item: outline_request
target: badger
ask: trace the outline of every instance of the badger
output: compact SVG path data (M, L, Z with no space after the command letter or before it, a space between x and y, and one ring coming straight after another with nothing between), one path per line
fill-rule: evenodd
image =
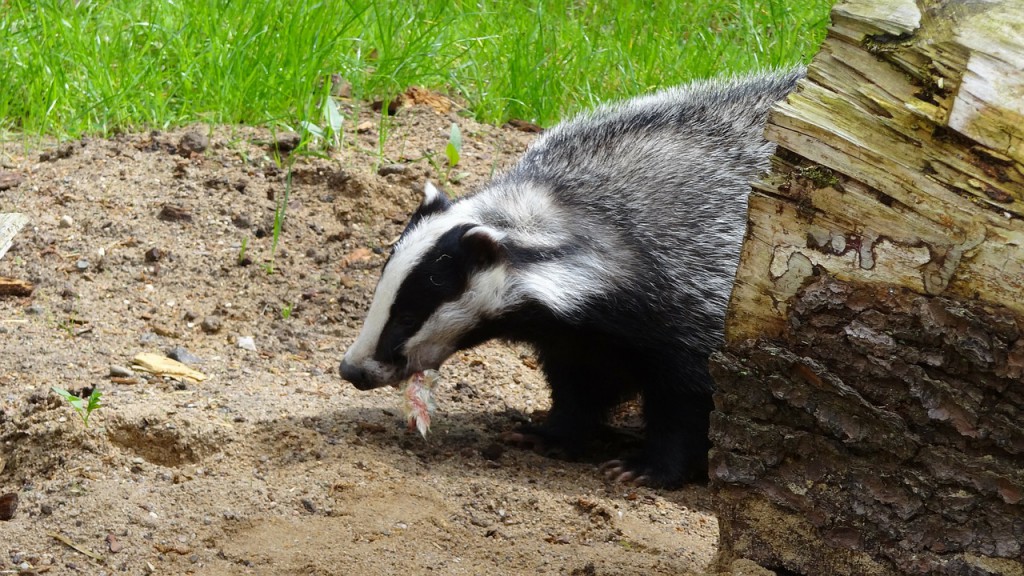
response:
M751 182L768 167L774 148L762 135L769 108L792 91L804 73L800 68L694 82L597 108L547 130L527 149L520 161L478 190L453 201L427 181L423 197L385 263L362 329L340 364L340 375L361 391L396 384L420 372L437 368L455 352L495 339L531 344L550 388L551 407L543 424L511 432L505 439L521 444L560 447L569 455L580 455L616 404L640 396L645 436L640 453L604 464L604 475L616 481L672 488L706 471L713 386L708 367L710 353L723 342L724 319L745 231L747 198Z

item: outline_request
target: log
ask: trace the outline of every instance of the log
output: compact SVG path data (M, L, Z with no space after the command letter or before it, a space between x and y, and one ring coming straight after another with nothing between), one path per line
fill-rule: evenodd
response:
M1005 0L969 3L953 0L847 0L834 6L829 34L797 92L773 111L765 134L779 145L771 174L755 185L749 205L749 225L727 320L725 348L711 359L718 389L712 422L711 483L719 504L720 562L748 557L765 567L802 575L977 574L1024 574L1024 2Z

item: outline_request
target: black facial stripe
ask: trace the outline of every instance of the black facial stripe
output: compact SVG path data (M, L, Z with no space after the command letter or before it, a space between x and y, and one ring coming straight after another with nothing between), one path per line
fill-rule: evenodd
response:
M451 229L438 238L434 245L409 272L399 287L375 351L374 360L394 365L404 364L405 360L400 350L408 340L419 331L428 318L444 303L457 300L465 290L473 266L460 241L462 237L473 225L462 225Z

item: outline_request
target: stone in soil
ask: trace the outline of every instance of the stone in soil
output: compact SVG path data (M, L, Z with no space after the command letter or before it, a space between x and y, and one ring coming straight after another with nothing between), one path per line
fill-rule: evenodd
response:
M120 377L124 378L133 376L134 372L130 369L126 367L119 365L111 365L109 368L109 376L114 377Z
M14 172L0 172L0 191L4 191L18 186L23 182L24 178L21 174Z
M193 354L183 347L177 346L166 352L167 356L184 364L200 364L203 362L200 358Z
M13 518L17 508L19 499L17 493L12 492L0 496L0 521L8 521Z
M153 247L146 251L144 257L146 262L157 262L161 260L164 256L165 252L158 247Z
M298 133L290 132L286 132L284 133L278 134L275 140L268 145L272 148L270 149L276 149L280 153L288 153L296 149L301 142L301 138Z
M209 138L204 134L197 132L187 132L180 140L178 146L178 153L182 156L187 158L194 154L202 154L209 146Z
M169 222L180 221L192 221L192 215L190 211L184 207L171 204L165 204L162 208L158 215L158 219Z
M403 164L396 164L386 164L381 166L378 170L378 175L382 176L386 176L392 174L401 174L407 171L407 167Z
M219 317L215 316L206 316L201 323L201 329L208 334L214 334L220 331L222 327L222 323Z

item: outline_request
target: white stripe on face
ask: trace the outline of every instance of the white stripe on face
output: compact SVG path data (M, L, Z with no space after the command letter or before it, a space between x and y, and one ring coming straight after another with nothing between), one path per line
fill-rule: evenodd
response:
M356 340L345 353L344 362L365 369L370 375L372 380L381 384L392 383L403 376L405 368L386 365L374 360L376 349L389 318L391 309L401 287L408 275L422 260L425 254L433 248L440 237L446 232L457 226L471 223L455 206L448 211L424 217L395 247L393 254L384 269L375 291L374 297L362 329Z

